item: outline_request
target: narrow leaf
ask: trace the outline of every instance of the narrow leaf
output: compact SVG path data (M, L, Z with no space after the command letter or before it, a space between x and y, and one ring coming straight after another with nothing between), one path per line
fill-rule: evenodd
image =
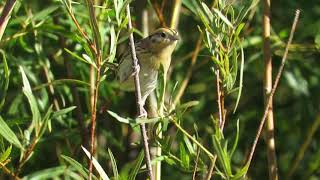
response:
M88 179L88 171L85 167L81 166L83 165L81 164L74 159L70 157L63 155L61 155L61 158L68 162L71 166L75 168L85 179Z
M111 150L108 148L109 157L110 157L113 171L114 175L114 178L117 180L121 179L120 178L117 167L116 161Z
M233 29L234 29L233 25L232 24L228 19L228 18L224 16L221 12L222 11L217 10L219 9L213 8L213 10L225 23Z
M70 112L76 108L76 106L70 106L72 107L65 108L57 111L53 113L52 119L53 118L57 118L59 116L66 114Z
M103 180L109 180L109 178L99 163L93 156L92 158L92 162L94 166L98 172L100 176ZM91 155L90 153L85 147L81 146L83 150L89 159L91 159Z
M144 157L144 153L145 152L141 151L140 152L137 159L135 164L132 170L132 171L129 176L128 180L135 180L136 178L136 176L138 173L142 164Z
M243 79L244 63L244 57L243 46L242 48L241 43L239 43L241 52L241 57L240 72L239 85L239 89L237 98L235 107L233 112L234 114L237 109L238 105L239 104L242 92L243 84Z
M3 64L4 68L4 75L1 75L1 79L0 83L1 88L0 89L0 112L5 101L6 96L9 84L9 70L5 54L6 53L2 50L0 50L0 52L2 55ZM2 79L3 77L4 79L3 81Z
M0 133L7 141L11 143L17 147L21 149L23 149L23 146L22 145L18 139L15 134L5 122L0 115Z
M32 93L31 87L28 80L26 75L22 67L23 66L19 66L23 81L23 92L27 98L31 109L32 115L32 126L31 124L30 129L31 131L34 127L36 131L36 135L38 135L40 130L40 124L41 116L37 105L36 100Z
M12 147L12 145L10 145L3 154L0 155L0 163L4 161L8 158L11 153Z

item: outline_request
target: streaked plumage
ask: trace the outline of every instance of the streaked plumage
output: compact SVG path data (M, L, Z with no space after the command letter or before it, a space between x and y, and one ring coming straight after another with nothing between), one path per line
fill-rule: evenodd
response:
M144 105L147 98L152 91L156 88L157 82L158 73L161 63L164 68L164 73L166 74L170 65L171 59L171 55L176 45L178 38L178 34L175 30L167 28L160 28L151 34L147 37L135 43L136 53L139 61L140 69L139 77L140 81L142 100ZM132 63L131 52L128 48L125 53L120 60L118 71L118 78L120 82L121 88L127 90L134 90L134 83L132 75L133 71L132 67Z

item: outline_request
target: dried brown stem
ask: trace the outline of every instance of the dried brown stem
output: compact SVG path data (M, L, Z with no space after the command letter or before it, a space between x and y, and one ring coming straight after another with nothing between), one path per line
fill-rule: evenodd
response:
M20 180L22 178L20 178L16 175L9 169L8 169L4 163L0 162L0 169L3 169L3 172L8 175L12 177L16 180Z
M97 52L97 50L95 46L90 39L87 34L81 27L77 20L72 12L71 6L70 8L66 3L67 9L67 11L72 20L76 26L79 32L86 41L90 47L91 51L93 51L94 54L98 53Z
M196 174L199 160L200 152L200 148L198 148L197 151L196 160L195 161L195 165L193 173L193 175L192 178L193 176L192 180L195 180L196 178Z
M299 19L300 11L301 10L296 10L295 18L294 19L290 34L289 39L286 46L285 51L285 52L282 59L281 64L278 71L273 87L269 96L267 102L262 119L261 120L252 146L250 152L247 162L249 165L250 166L255 150L257 144L262 130L264 126L265 121L267 117L268 112L270 107L271 102L274 95L282 74L285 63L287 58L289 46L291 44L296 27Z
M19 161L18 167L16 173L15 172L15 177L19 175L22 169L22 168L25 164L31 155L38 141L38 137L34 137L33 141L31 143L26 150L27 151L24 151L21 161Z
M263 11L263 47L265 67L264 76L264 96L265 102L271 91L272 87L272 63L270 43L270 1L272 0L264 0L263 3L264 6ZM275 144L274 133L274 129L273 106L273 100L274 99L270 98L270 107L268 108L267 121L265 129L266 130L265 139L267 146L268 172L269 170L269 180L277 180L278 178L277 167L277 162Z
M89 174L89 180L93 179L92 178L92 166L93 156L95 153L95 133L97 114L97 104L99 93L100 74L102 58L100 46L100 35L99 29L97 23L94 7L93 2L92 0L86 0L86 4L88 9L89 14L92 33L94 41L94 44L92 44L91 51L93 52L95 60L96 68L92 65L90 68L90 91L91 113L91 130L90 147L90 151Z
M217 158L216 154L212 159L211 157L211 164L208 172L206 176L206 180L211 180L211 179L215 165L215 163Z
M167 27L167 25L164 18L163 13L163 11L162 11L160 6L156 0L153 0L152 3L152 5L156 13L159 20L161 26L163 27Z
M219 122L219 126L221 130L223 123L222 109L221 102L221 96L220 81L220 75L219 70L216 70L216 80L217 96L218 112Z
M16 0L7 0L0 17L0 41L2 38L2 36L9 20L11 15L11 13L16 3Z
M129 3L126 8L127 15L128 19L128 29L130 33L129 38L130 42L130 46L132 57L133 68L135 73L134 78L135 90L136 98L136 102L138 114L138 117L142 117L144 109L141 97L141 92L139 76L138 59L136 55L136 54L133 35L131 29L132 31L131 17L130 12L130 8ZM143 140L144 149L145 157L148 173L150 180L153 180L153 176L151 163L150 152L148 144L148 139L145 125L143 122L140 126L142 136Z

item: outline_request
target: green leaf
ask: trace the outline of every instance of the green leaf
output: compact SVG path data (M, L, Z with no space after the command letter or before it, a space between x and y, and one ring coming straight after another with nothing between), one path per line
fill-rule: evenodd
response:
M66 48L63 49L73 57L76 59L88 64L90 64L87 60L79 56L75 53L74 53L68 49Z
M141 151L140 152L137 159L136 158L136 162L132 170L132 171L129 176L128 180L135 180L136 178L136 176L138 173L142 164L144 157L144 152L143 150Z
M61 116L70 112L76 108L76 106L70 106L72 107L65 108L54 112L52 116L52 118L58 118L56 117Z
M242 48L241 43L239 43L241 52L241 57L240 72L239 84L239 88L237 98L235 107L233 112L234 114L237 109L238 105L239 104L242 92L243 84L243 80L244 64L244 57L243 46Z
M109 180L109 178L99 163L92 155L92 162L95 168L99 174L102 179L105 180ZM85 147L81 146L83 150L89 159L91 159L91 154Z
M240 33L245 25L245 23L240 23L237 28L235 34L235 36L239 36Z
M42 20L44 19L57 9L59 6L51 6L35 14L34 15L32 19L34 20L32 21Z
M74 159L70 157L63 155L61 155L61 158L68 162L71 166L75 168L85 179L88 179L88 173L89 171L78 162Z
M0 115L0 133L7 141L11 143L17 147L21 149L23 149L23 147L19 140L18 139L15 134L9 127L2 118Z
M186 109L190 108L194 106L197 106L199 103L199 101L191 101L187 102L183 104L182 103L179 107L179 109Z
M239 118L237 121L237 127L236 125L237 130L236 131L236 135L235 139L231 152L230 151L229 155L231 159L235 151L238 144L239 136Z
M23 81L23 92L27 98L31 109L32 115L32 123L29 130L31 131L34 127L36 131L36 136L38 136L40 129L40 124L41 116L37 105L36 100L32 93L31 87L24 71L22 67L23 66L19 66Z
M188 167L189 169L190 160L189 156L186 152L185 148L182 142L180 142L180 147L179 145L180 152L181 166L187 169Z
M224 20L224 24L225 23L230 27L233 29L234 29L233 25L232 24L228 19L228 18L224 16L221 12L222 11L217 10L219 9L213 8L213 10L222 20L223 22Z
M2 50L0 50L0 52L2 55L3 65L4 71L4 75L1 74L0 77L1 78L0 85L0 113L1 111L1 110L4 104L8 88L9 84L9 70L5 54L6 53Z
M53 106L52 104L47 111L43 119L41 124L41 128L39 133L38 138L42 136L46 130L48 126L49 121L51 118ZM51 131L51 129L48 130Z
M57 166L59 167L55 167L42 170L34 172L34 173L24 176L23 179L28 180L39 180L50 179L54 179L63 175L71 175L72 173L72 171L68 168L65 166Z
M214 18L212 13L210 9L208 7L203 1L201 4L206 14L209 19L209 22L212 23Z
M183 137L184 141L184 143L185 143L187 148L190 153L190 154L195 155L196 154L194 149L189 139L184 135Z
M133 122L133 120L129 118L124 118L113 112L109 110L107 112L113 117L120 122L128 124L132 122Z
M182 0L182 4L188 8L186 9L188 9L195 14L197 14L196 8L193 1L195 0Z
M111 150L108 148L109 158L110 156L113 171L114 175L114 178L117 180L121 179L120 178L117 167L116 161L113 155Z
M232 179L243 179L244 176L247 172L249 168L250 164L249 162L247 163L246 164L246 165L234 175Z
M4 161L8 158L11 153L12 147L12 145L10 145L6 150L5 152L0 155L0 163Z
M229 177L233 176L232 175L231 167L230 163L230 159L227 153L222 146L217 135L213 135L212 137L213 141L213 145L215 152L217 155L218 161L219 163L222 167L225 174L226 175Z

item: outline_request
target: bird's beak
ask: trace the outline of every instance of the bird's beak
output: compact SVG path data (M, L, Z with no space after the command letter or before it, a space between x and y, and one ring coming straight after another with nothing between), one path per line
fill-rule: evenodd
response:
M180 40L180 37L177 32L176 34L171 36L170 38L173 42L174 41Z

